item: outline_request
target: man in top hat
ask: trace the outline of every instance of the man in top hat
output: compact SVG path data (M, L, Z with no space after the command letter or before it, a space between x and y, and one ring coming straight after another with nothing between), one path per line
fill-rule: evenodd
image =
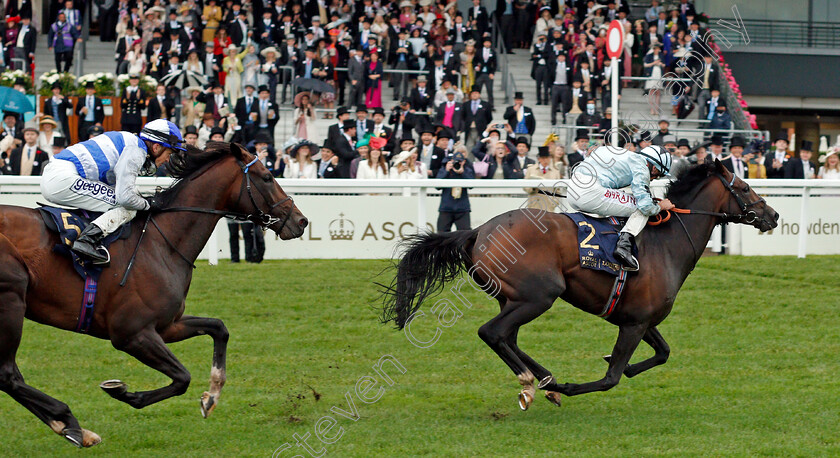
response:
M253 32L250 27L247 17L247 13L244 9L240 9L233 20L228 24L228 32L231 38L233 44L241 48L247 45L249 40L253 34Z
M729 151L730 155L721 161L722 165L725 167L736 176L741 179L749 178L748 167L747 161L749 161L753 157L752 153L743 156L744 149L746 145L745 140L742 136L733 136L730 142ZM676 176L673 172L673 166L672 169L672 175Z
M26 176L41 176L44 165L49 161L49 155L38 147L38 141L39 131L34 128L24 128L23 133L24 143L19 147L13 150L9 156L9 164L11 175Z
M411 91L410 100L411 107L418 111L424 112L428 109L432 102L432 98L434 91L432 91L427 87L428 83L428 79L425 75L421 75L417 78L416 87Z
M311 78L315 77L316 72L321 69L322 65L318 59L316 59L316 49L312 47L306 49L304 59L298 64L296 74L297 77L307 78Z
M524 137L530 142L536 127L536 120L531 108L524 106L524 98L522 92L515 92L514 97L514 104L507 108L503 116L510 128L509 133L513 134L517 137Z
M139 75L133 72L129 77L129 85L123 92L120 103L121 111L121 130L137 134L139 134L142 126L142 117L141 112L146 106L146 100L147 96L144 90L139 87Z
M350 166L357 153L354 147L355 143L354 139L357 135L357 121L349 119L344 121L344 134L329 146L331 150L338 158L335 165L336 171L336 178L350 178Z
M197 147L198 137L198 129L193 125L188 125L185 129L184 136L185 144Z
M229 103L223 92L223 88L219 80L213 80L211 83L211 93L204 95L205 109L205 114L212 114L217 124L219 123L223 116L225 110L229 110Z
M713 163L717 160L723 160L723 140L721 136L716 134L712 136L709 152L706 158L706 163Z
M492 40L489 35L483 38L482 47L476 51L473 61L475 76L475 80L474 87L478 87L479 89L483 86L486 90L488 96L488 100L491 106L493 106L493 81L497 66L497 58L496 53L492 48Z
M391 41L389 55L388 59L390 67L398 71L397 73L392 73L390 86L394 88L393 97L395 101L401 99L404 94L407 95L408 91L409 74L404 74L399 72L401 70L406 70L414 67L413 56L410 43L408 41L408 30L404 28L400 28L397 39Z
M320 155L318 175L319 178L331 179L336 178L342 178L338 169L339 158L328 144L325 143L320 150Z
M339 139L344 133L344 122L350 118L350 113L347 107L341 105L336 111L336 124L330 125L328 128L328 134L324 145L331 145Z
M156 88L156 92L154 96L147 101L147 121L151 121L157 119L162 119L169 120L172 116L175 106L175 102L166 95L166 89L165 85L159 83Z
M95 96L95 83L91 81L86 83L85 88L85 97L79 97L76 105L75 112L78 117L78 138L83 139L85 134L90 127L97 124L101 125L104 121L104 108L101 99Z
M37 30L31 23L31 17L27 15L22 15L20 28L15 42L14 51L14 57L25 59L25 66L24 71L28 72L35 57L35 53L37 40Z
M372 121L373 125L370 132L374 137L378 137L385 138L389 144L393 135L393 130L385 125L385 113L383 108L378 107L373 109ZM385 149L390 150L386 144Z
M547 103L550 99L550 95L551 83L548 76L548 63L550 59L548 55L550 48L547 42L547 32L543 30L538 33L537 40L532 49L531 54L531 59L532 64L530 76L536 81L537 101L537 105L542 105L544 100Z
M259 117L259 107L257 94L255 94L255 88L253 84L247 83L245 87L245 94L237 102L234 110L238 123L243 129L243 138L246 143L253 139L257 130L257 124Z
M61 93L62 87L58 81L52 84L52 96L45 99L42 112L53 117L53 119L57 120L61 128L61 133L66 137L70 137L69 121L65 110L73 108L72 103Z
M515 179L519 179L524 178L524 173L527 167L535 163L533 159L529 158L528 154L530 150L530 142L524 137L517 137L514 143L516 151L514 152L517 154L511 154L506 157L506 163L504 164L506 177L510 176Z
M480 92L477 87L473 87L469 95L469 100L465 101L462 106L463 126L466 132L465 145L470 151L478 141L492 119L492 108L488 103L481 100L480 96Z
M52 144L52 152L51 156L53 157L58 154L64 149L68 146L67 139L68 138L54 134Z
M588 96L582 86L582 81L579 76L572 78L572 87L567 97L567 104L564 108L564 122L568 114L580 114L585 112Z
M89 128L86 133L86 139L90 139L102 134L105 133L104 127L99 125L94 125ZM79 139L84 138L83 136Z
M463 132L464 128L464 122L462 114L462 107L455 99L455 93L454 89L450 88L446 90L446 101L437 107L435 122L452 129L456 132Z
M273 46L280 42L280 34L278 26L276 22L273 18L272 10L265 9L262 14L262 19L255 24L256 32L261 47Z
M548 146L540 146L538 149L537 163L526 166L524 179L536 179L556 181L561 179L562 177L558 169L554 166ZM527 206L533 209L541 209L547 211L553 211L555 206L555 200L541 192L538 188L527 188L525 189L529 196Z
M469 25L474 32L475 35L479 37L484 36L484 33L488 31L491 21L487 8L481 5L481 0L473 0L472 2L473 6L469 8L467 17Z
M587 151L589 139L588 131L584 129L578 129L576 133L575 142L574 146L575 150L567 156L570 170L578 163L583 161L587 155Z
M764 161L765 169L766 167L767 178L784 178L785 173L784 169L785 163L791 158L787 153L788 145L789 147L787 132L783 131L780 131L775 138L775 152L766 154Z
M551 85L551 125L556 124L556 112L561 110L563 114L562 119L565 124L566 116L570 102L570 86L572 79L572 66L566 60L566 55L561 46L562 42L557 42L554 47L560 52L548 56L555 56L548 63L548 78Z
M363 59L364 51L359 47L352 50L350 58L347 65L347 79L350 84L350 89L347 101L348 106L360 105L364 103L365 95L365 80L364 76L365 70L365 62Z
M266 85L259 85L257 105L258 113L256 122L257 126L257 132L266 132L273 141L274 137L275 126L279 120L278 113L278 105L270 99L270 91Z
M355 121L356 125L355 135L353 137L353 141L355 142L363 138L367 134L372 132L373 126L373 121L368 118L367 107L363 104L359 104L356 109L356 117Z
M808 140L802 140L798 159L792 158L785 163L784 170L784 178L799 179L812 179L816 177L817 167L815 163L810 161L812 155L813 143Z

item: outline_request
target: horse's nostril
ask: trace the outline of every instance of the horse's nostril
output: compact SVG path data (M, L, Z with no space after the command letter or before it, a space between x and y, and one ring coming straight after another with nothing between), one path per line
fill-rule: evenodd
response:
M780 214L779 213L775 213L775 221L778 221L780 217Z
M301 218L298 223L301 228L305 228L308 224L308 222L307 218Z

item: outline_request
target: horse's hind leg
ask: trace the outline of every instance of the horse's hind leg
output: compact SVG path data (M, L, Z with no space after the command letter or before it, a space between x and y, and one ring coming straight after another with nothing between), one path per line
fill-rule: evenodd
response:
M0 263L5 271L0 274L0 390L6 393L44 422L56 433L64 437L76 446L90 447L101 442L101 438L93 432L82 429L67 405L26 384L15 362L16 351L20 343L26 306L24 300L28 277L25 271L13 273L11 267L18 263L13 259L2 259L6 256L0 256Z
M647 329L647 323L620 326L618 338L613 351L605 377L597 381L581 384L558 384L554 382L541 386L542 389L559 392L567 396L572 396L597 391L606 391L618 384L624 370Z
M220 319L184 316L160 334L166 343L179 342L200 335L210 335L214 341L213 364L211 371L209 391L204 392L201 399L201 412L206 419L218 404L222 388L226 380L226 350L229 334L223 322Z
M665 363L668 359L670 352L670 348L659 332L655 327L651 327L646 332L643 338L644 341L653 348L655 352L654 356L635 364L629 365L624 369L624 375L631 378L645 371L657 366ZM611 355L603 357L608 362L610 363Z
M511 337L516 335L519 327L533 320L551 307L553 301L547 301L547 304L518 302L509 300L499 315L490 320L479 329L478 334L499 356L511 369L517 377L523 388L519 396L520 409L526 410L534 398L535 391L534 386L535 377L529 366L518 356L525 353L520 350L518 355L515 343L511 344ZM529 362L536 363L528 357Z
M136 408L140 409L171 397L180 395L185 393L190 383L190 374L166 346L160 335L152 328L147 328L131 337L117 340L112 333L112 343L114 347L134 357L146 365L170 377L173 382L169 385L158 389L141 392L128 392L126 384L118 380L104 381L100 386L107 394Z

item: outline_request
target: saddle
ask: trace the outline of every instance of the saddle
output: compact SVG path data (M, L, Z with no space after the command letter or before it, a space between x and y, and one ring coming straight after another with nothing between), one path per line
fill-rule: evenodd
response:
M48 230L59 235L60 242L52 250L70 258L77 273L83 278L92 277L97 280L103 269L103 266L96 266L86 259L81 258L69 249L79 235L91 222L103 213L93 212L80 209L68 209L49 206L39 203L40 207L38 209ZM131 234L131 223L126 223L121 228L102 240L102 244L107 248L113 241L128 238Z
M577 212L579 213L562 213L574 221L578 229L578 241L580 261L581 266L588 269L603 271L617 277L623 270L621 265L613 255L618 239L620 230L626 222L626 218L611 217L603 218ZM633 255L637 255L637 248L634 242Z

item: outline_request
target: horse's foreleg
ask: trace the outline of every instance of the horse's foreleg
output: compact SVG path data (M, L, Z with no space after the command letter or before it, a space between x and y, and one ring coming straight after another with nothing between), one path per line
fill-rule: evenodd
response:
M185 316L161 333L162 337L166 343L177 342L201 335L209 335L213 338L214 344L213 363L211 371L209 391L204 392L201 399L201 412L206 419L219 403L220 394L226 380L226 350L229 334L223 322L219 319Z
M623 371L646 331L648 324L638 324L629 326L620 326L618 338L613 350L606 376L598 381L581 384L557 384L552 381L540 386L541 389L559 392L567 396L572 396L597 391L607 391L618 384Z
M139 409L171 397L180 395L185 393L190 383L190 374L166 346L160 335L152 328L147 328L129 338L117 340L111 339L114 347L134 357L146 365L170 377L173 382L168 386L149 391L139 392L128 392L126 384L118 380L112 380L101 383L100 387L115 399L125 402L135 408Z
M519 356L524 355L533 366L547 372L516 347L515 340L519 327L533 320L551 307L553 301L549 301L546 305L538 303L528 303L509 301L500 313L480 328L478 333L481 338L508 365L517 377L519 382L523 387L519 395L519 405L522 410L526 410L533 401L535 393L534 381L536 377L528 365Z
M670 352L670 348L659 332L655 327L651 327L646 332L643 338L644 341L653 348L655 352L654 356L635 364L629 365L624 369L624 375L631 378L645 371L657 366L665 363L668 359ZM603 357L608 363L611 359L611 355Z

